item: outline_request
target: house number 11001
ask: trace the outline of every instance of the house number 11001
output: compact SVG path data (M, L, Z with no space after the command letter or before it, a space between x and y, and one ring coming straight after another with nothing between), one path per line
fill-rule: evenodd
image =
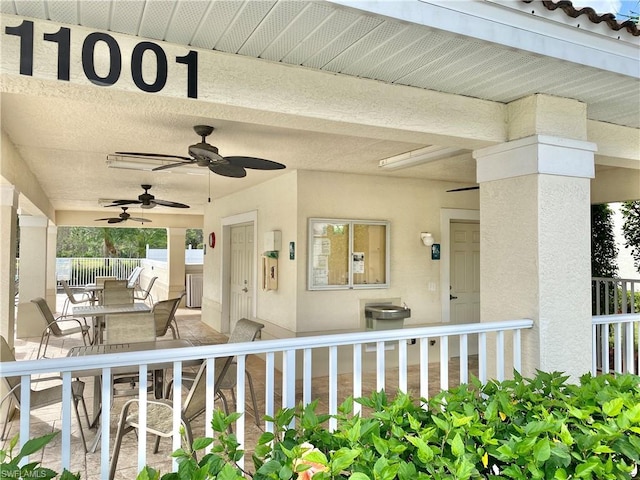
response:
M116 39L107 33L95 32L88 35L85 39L82 46L82 64L84 73L88 80L97 85L104 86L114 85L119 79L122 71L122 54ZM134 83L141 90L145 92L154 93L161 91L166 84L168 71L167 56L161 46L151 42L144 41L137 43L133 50L131 58L131 72ZM20 37L20 74L29 76L33 75L34 31L34 25L32 21L24 20L20 25L13 27L6 26L5 30L6 34ZM70 81L70 55L71 33L69 28L61 27L57 32L43 34L44 40L58 44L57 80ZM198 55L196 51L190 51L186 55L176 57L175 62L187 65L187 97L197 99L198 89L197 81ZM109 72L103 76L96 72L94 61L94 50L98 42L103 42L109 50ZM156 76L154 81L150 83L143 78L142 69L143 54L148 51L152 52L155 56L156 64Z

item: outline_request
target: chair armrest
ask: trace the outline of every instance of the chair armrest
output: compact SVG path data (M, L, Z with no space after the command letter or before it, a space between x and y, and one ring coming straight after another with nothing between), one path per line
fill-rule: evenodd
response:
M16 389L20 387L21 386L20 382L13 387L4 395L0 401L0 406L4 403L6 399L11 397Z
M61 317L59 317L53 321L48 323L47 328L49 328L53 323L70 322L76 322L82 329L83 323L83 322L77 318L67 317L59 316Z

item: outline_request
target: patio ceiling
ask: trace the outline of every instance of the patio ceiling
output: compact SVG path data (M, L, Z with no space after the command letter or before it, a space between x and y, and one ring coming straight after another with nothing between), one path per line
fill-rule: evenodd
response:
M587 104L589 119L638 128L640 124L638 79L479 39L423 25L418 25L324 1L220 1L168 0L160 2L128 1L1 1L2 13L109 31L276 62L333 73L505 103L537 93L577 99ZM405 170L381 171L377 165L381 159L427 146L418 136L397 141L353 134L340 135L296 129L295 118L275 124L205 118L197 115L177 114L160 101L135 106L96 98L95 102L55 95L37 95L2 91L2 127L35 176L56 210L97 210L99 198L134 198L141 193L140 184L150 183L157 198L182 202L193 206L186 214L201 214L207 197L218 198L284 173L252 171L242 180L221 177L106 169L105 155L120 150L158 152L186 155L187 146L199 140L191 126L203 123L217 127L209 142L217 146L223 155L251 155L280 161L292 168L429 179L474 184L476 167L469 153ZM565 22L562 12L544 13ZM174 213L169 209L155 208L154 213Z

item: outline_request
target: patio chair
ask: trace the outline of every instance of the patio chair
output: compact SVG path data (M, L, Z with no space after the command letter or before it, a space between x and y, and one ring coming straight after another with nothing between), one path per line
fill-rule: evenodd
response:
M62 311L62 317L67 315L70 304L76 305L86 303L92 302L92 298L90 294L86 293L81 293L81 298L77 298L71 289L69 285L67 280L60 280L66 295Z
M0 402L0 406L8 399L9 403L6 408L6 414L2 434L0 439L5 441L8 425L12 420L16 409L21 409L21 378L16 376L2 378L8 391ZM34 410L62 402L62 385L60 384L36 390L31 389L29 406L30 410ZM89 425L89 420L86 406L83 395L84 387L84 382L77 380L72 380L71 385L74 408L85 453L88 452L77 403L81 403L83 407L87 424ZM0 336L0 360L3 362L12 362L16 361L14 354L3 336ZM31 383L55 380L59 381L60 377L33 379Z
M155 282L158 278L159 277L155 276L150 279L146 289L143 289L139 292L133 297L137 300L141 300L146 302L149 298L150 299L150 303L153 304L153 298L151 294L151 290Z
M139 266L135 267L127 278L127 287L130 288L134 288L138 285L139 279L139 277L141 273L144 268Z
M105 335L105 344L112 344L155 341L155 325L152 313L137 313L135 314L127 314L107 315L105 319L106 330ZM129 396L138 394L138 388L139 376L137 371L129 373L123 373L112 376L112 390L113 396ZM149 391L153 388L153 372L149 372L147 382ZM117 388L122 385L127 385L129 389Z
M177 324L175 318L175 313L181 300L181 296L177 298L157 302L153 305L152 312L154 317L156 333L156 337L162 337L166 335L169 329L171 330L174 339L179 338L179 332L177 328Z
M31 300L36 306L46 325L43 331L38 351L37 358L45 357L50 337L52 335L59 338L80 333L81 333L84 344L87 345L87 339L92 343L90 335L90 331L91 327L86 322L83 322L76 318L62 317L55 318L46 302L43 298L39 297ZM65 322L75 325L67 328L61 328L61 324Z
M134 303L134 290L127 287L127 280L104 280L104 287L102 297L102 305L116 305Z
M264 324L244 318L238 320L227 342L228 343L236 343L251 342L258 339ZM237 380L237 365L234 359L231 363L224 377L219 381L218 390L216 394L223 403L224 410L227 415L230 413L227 399L222 390L229 390L234 404L236 404L235 391ZM260 427L260 418L258 414L257 402L252 377L248 369L245 369L245 374L249 387L253 410L253 414L256 425ZM194 379L187 374L183 376L183 384L189 385ZM169 397L172 385L170 381L165 397Z
M206 362L203 362L197 373L182 405L181 418L181 423L184 429L186 445L191 446L193 442L193 436L190 422L206 411ZM167 438L179 433L173 431L173 405L171 400L167 399L147 400L147 432L156 436L154 448L154 453L158 452L160 438ZM128 433L139 428L138 412L132 408L138 406L139 398L128 400L123 406L118 424L110 467L110 480L114 478L123 437ZM219 391L218 386L221 378L225 376L234 357L216 358L215 365L216 378L214 385L214 395L218 396Z

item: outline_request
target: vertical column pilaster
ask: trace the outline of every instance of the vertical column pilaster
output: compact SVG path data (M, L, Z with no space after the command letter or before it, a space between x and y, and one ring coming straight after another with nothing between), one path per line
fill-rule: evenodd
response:
M52 307L56 305L57 297L57 283L56 270L57 248L57 226L53 225L49 225L47 228L47 245L46 268L46 299L48 304Z
M37 297L46 298L47 256L47 235L48 219L43 216L36 216L20 215L19 219L20 231L20 302L18 306L18 312L16 329L17 337L22 338L40 336L44 327L44 322L30 300ZM55 305L50 306L55 312Z
M0 188L0 230L2 234L0 238L0 333L7 341L10 346L14 346L15 326L15 284L16 272L17 222L17 212L19 196L18 190L13 185L3 184Z
M590 262L590 180L594 175L594 157L595 145L584 141L537 135L473 152L477 162L477 175L480 186L481 238L481 322L521 318L533 318L534 329L523 334L523 375L533 375L536 369L547 371L564 371L575 380L590 369L592 343L591 339Z
M167 228L168 268L168 298L175 298L179 296L185 288L185 256L186 228Z

